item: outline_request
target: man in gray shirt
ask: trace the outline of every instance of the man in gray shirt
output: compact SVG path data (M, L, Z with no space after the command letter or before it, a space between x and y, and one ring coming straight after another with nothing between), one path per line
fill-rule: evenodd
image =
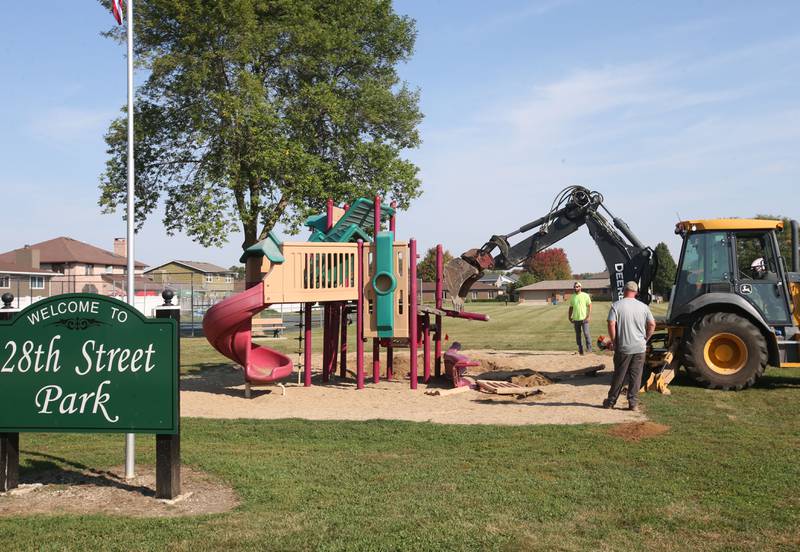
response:
M638 411L638 393L640 389L647 343L656 328L655 320L648 306L635 298L639 290L637 282L630 281L625 284L622 299L612 304L608 317L608 332L614 354L614 372L608 398L603 401L603 408L611 408L615 405L623 385L627 379L628 387L627 395L628 401L628 410Z

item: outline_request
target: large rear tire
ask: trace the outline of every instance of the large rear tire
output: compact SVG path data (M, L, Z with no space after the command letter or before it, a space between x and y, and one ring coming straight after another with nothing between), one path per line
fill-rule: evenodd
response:
M703 316L693 325L684 343L685 347L684 365L690 376L703 386L713 389L738 390L749 387L762 375L767 365L768 354L766 341L757 328L747 319L732 313L715 313Z

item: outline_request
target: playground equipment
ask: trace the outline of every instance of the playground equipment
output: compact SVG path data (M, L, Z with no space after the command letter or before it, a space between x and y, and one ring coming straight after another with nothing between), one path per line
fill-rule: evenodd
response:
M395 347L408 347L410 355L410 387L416 390L419 378L418 351L423 348L423 381L428 382L431 376L433 347L434 376L441 375L442 353L442 319L447 316L488 321L486 315L443 309L443 267L441 246L437 247L436 307L419 305L416 266L416 240L395 241L396 205L384 205L378 196L373 200L361 198L349 206L338 208L329 199L326 213L310 217L305 222L312 232L308 242L282 242L274 234L248 248L240 260L245 263L247 290L224 300L208 310L203 321L204 334L215 349L243 367L248 397L251 384L264 384L276 382L290 375L295 367L289 357L265 346L252 343L253 317L271 305L282 303L303 303L303 333L300 339L304 343L303 372L305 387L312 382L311 329L312 306L318 302L323 308L323 345L322 382L328 382L339 366L339 377L346 378L348 313L356 313L356 382L358 390L365 387L364 341L373 339L372 380L378 384L381 376L380 349L386 348L386 379L392 379Z
M474 361L460 353L461 345L459 342L454 342L446 352L444 356L446 375L452 380L453 388L464 387L474 387L474 381L465 378L464 375L470 367L476 367L480 366L480 362Z

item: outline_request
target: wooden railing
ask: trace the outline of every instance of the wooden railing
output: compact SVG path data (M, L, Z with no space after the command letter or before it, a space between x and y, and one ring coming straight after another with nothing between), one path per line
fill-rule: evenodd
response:
M264 280L265 303L286 303L355 300L358 296L356 268L357 252L357 243L330 243L300 242L283 244L282 251L285 261L281 264L273 264L264 258L261 271L267 274Z

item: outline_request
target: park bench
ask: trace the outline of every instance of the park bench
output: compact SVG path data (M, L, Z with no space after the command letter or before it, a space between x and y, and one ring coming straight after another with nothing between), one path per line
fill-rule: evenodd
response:
M252 332L259 331L266 335L268 332L272 332L272 337L276 338L280 336L285 327L283 323L283 319L279 317L273 318L252 318Z

